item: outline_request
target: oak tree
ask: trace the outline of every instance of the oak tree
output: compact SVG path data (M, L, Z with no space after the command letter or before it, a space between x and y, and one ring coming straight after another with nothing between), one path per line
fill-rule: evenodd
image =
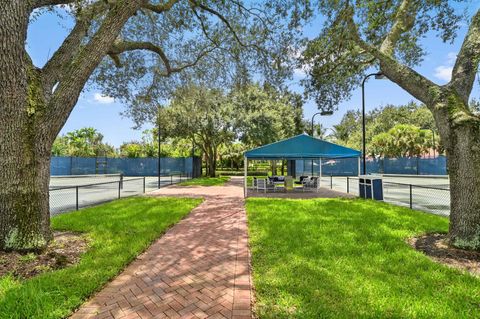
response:
M220 63L222 56L233 55L238 60L253 57L252 51L261 45L270 43L281 44L283 37L272 37L269 31L280 27L271 17L290 17L288 1L269 2L266 6L246 4L239 0L216 1L212 0L15 0L0 3L0 237L0 249L33 250L43 248L51 238L49 223L49 198L50 156L53 142L68 118L88 80L95 71L98 83L105 83L104 91L108 91L108 83L112 83L116 93L133 104L141 106L156 94L160 95L170 82L162 80L189 69L214 52ZM26 49L27 31L32 15L40 14L45 10L54 10L56 5L68 6L74 25L58 49L43 66L35 66ZM284 64L286 46L272 45L271 51L258 50L257 61L261 58L279 71ZM242 48L252 49L244 54ZM137 76L127 77L132 73Z
M353 89L359 87L363 78L372 68L376 68L388 78L427 106L432 113L439 133L448 157L448 169L450 177L451 209L449 235L450 241L454 246L480 250L480 116L469 107L469 99L478 70L480 58L480 11L475 11L468 21L469 26L454 65L450 81L444 85L439 85L415 70L425 54L421 39L429 32L435 32L442 41L452 41L464 16L456 12L451 1L414 0L378 1L373 0L359 1L318 1L318 8L326 20L317 38L309 42L303 56L303 62L309 70L308 91L318 100L329 100L334 105L348 97Z

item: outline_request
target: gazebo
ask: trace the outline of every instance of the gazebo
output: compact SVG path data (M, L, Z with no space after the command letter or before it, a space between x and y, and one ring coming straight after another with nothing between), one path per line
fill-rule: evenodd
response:
M296 136L279 141L246 151L244 154L244 194L246 197L247 191L247 176L248 160L287 160L291 164L286 166L295 171L295 160L320 160L319 175L321 178L322 174L322 159L358 158L358 172L360 172L360 160L361 152L353 149L312 137L304 133Z

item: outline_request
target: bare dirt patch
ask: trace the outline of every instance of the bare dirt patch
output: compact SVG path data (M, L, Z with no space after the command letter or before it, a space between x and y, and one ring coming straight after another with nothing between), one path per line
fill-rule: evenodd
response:
M87 248L87 242L85 237L79 234L71 232L54 232L54 239L42 253L32 253L22 254L15 252L0 252L0 277L7 274L26 279L51 270L64 268L79 262L81 254L85 252Z
M422 236L411 238L407 241L411 246L417 250L421 251L435 261L446 265L455 268L467 271L476 276L480 276L480 252L470 251L460 249L449 246L447 242L447 238L446 234L428 234Z

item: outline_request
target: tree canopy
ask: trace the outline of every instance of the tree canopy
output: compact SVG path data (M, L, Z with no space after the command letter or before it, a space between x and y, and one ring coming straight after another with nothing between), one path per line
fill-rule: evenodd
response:
M103 135L94 128L90 127L86 127L69 132L62 136L58 137L53 144L52 151L52 155L57 156L73 156L84 157L101 156L112 157L116 155L115 147L103 142Z
M308 72L308 77L304 82L307 94L319 102L323 109L333 109L342 101L350 98L352 91L360 86L365 75L373 69L381 69L379 54L390 57L399 63L409 67L419 66L427 53L424 48L422 40L429 32L435 34L444 42L452 42L455 38L461 22L465 18L465 12L456 10L452 2L424 0L416 1L406 0L400 1L385 1L367 0L353 3L346 1L319 1L317 8L320 14L325 17L325 21L317 37L309 41L301 57L301 63Z
M222 151L226 151L225 155L236 162L239 150L234 146L238 140L248 147L253 147L273 142L293 135L303 127L296 127L296 122L301 123L301 102L293 95L287 92L282 93L271 87L262 87L257 84L250 84L240 87L235 87L228 91L217 88L208 88L193 84L177 89L177 90L168 104L158 109L162 135L166 137L188 139L202 152L206 160L208 173L213 176Z
M325 111L335 109L340 102L350 98L352 91L366 81L366 75L373 69L386 77L426 105L432 114L447 155L451 189L451 221L449 235L450 242L457 247L480 249L480 233L477 228L480 223L480 115L473 109L469 99L479 70L480 54L480 12L478 8L468 16L456 9L453 1L412 0L382 1L371 0L359 1L340 0L336 1L319 1L314 4L326 20L316 38L309 41L301 57L301 63L309 75L305 82L308 95L314 98ZM446 85L439 85L414 69L421 63L426 53L421 39L429 33L434 34L443 42L453 41L462 22L469 24L451 73L451 78Z
M161 4L155 5L147 5L131 18L108 53L109 58L104 59L96 70L91 82L100 88L103 93L116 98L128 107L125 113L131 117L138 125L155 120L157 104L169 100L178 88L189 85L194 78L197 84L212 88L219 87L227 87L249 79L253 76L257 78L267 78L271 83L280 86L284 78L289 76L295 63L290 57L299 47L302 41L300 28L286 28L287 24L298 25L303 11L291 2L275 1L266 4L262 2L244 3L236 0L222 1L170 1L164 5L167 9L158 14L163 9Z
M405 124L397 124L385 133L381 133L374 136L371 141L371 145L369 149L370 154L385 157L390 157L394 158L399 157L418 157L427 153L433 146L432 132L428 130L423 130L413 125Z
M435 149L442 149L433 117L427 106L412 102L405 105L396 106L392 105L386 105L382 107L378 107L367 113L366 118L366 130L367 154L372 155L401 156L397 154L413 154L412 156L422 155L417 152L410 152L411 149L407 147L403 149L400 147L396 153L379 151L379 144L387 143L387 139L392 138L392 135L388 133L391 129L399 125L407 125L407 127L414 127L416 132L423 134L423 130L428 130L427 147L422 149L426 152L432 146L432 134L431 130L435 131L436 137ZM334 129L333 139L337 143L357 149L361 149L362 139L361 113L358 111L347 111L338 125L333 125ZM419 141L417 136L410 134L412 138L412 142L415 140ZM375 139L375 145L372 143Z

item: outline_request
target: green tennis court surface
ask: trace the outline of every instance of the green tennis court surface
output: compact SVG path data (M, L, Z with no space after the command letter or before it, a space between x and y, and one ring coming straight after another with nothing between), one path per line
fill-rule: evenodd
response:
M416 175L385 175L383 178L383 189L384 201L394 204L402 206L410 207L410 201L413 207L411 208L444 216L448 216L450 212L450 202L449 181L448 177L414 176ZM358 179L355 177L349 177L347 182L347 177L335 177L325 176L321 179L323 187L331 188L338 191L347 192L357 195L359 194L358 185Z
M138 195L158 189L158 177L144 177L140 176L128 177L121 177L120 174L108 174L104 175L90 175L52 176L50 180L50 213L53 215L78 209L121 198ZM175 175L177 176L161 176L161 187L177 183L186 179L186 176Z

